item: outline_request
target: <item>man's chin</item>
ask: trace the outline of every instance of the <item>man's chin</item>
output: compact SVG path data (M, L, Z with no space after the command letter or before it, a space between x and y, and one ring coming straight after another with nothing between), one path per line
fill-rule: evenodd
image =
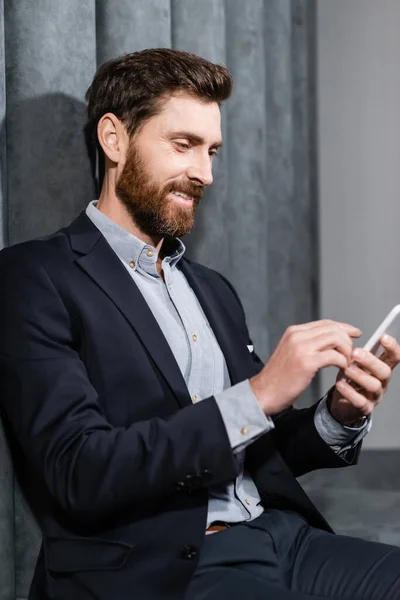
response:
M180 222L173 222L165 223L164 226L160 227L159 235L173 237L183 237L189 234L193 228L194 224L194 220L192 218L190 221Z
M170 203L170 210L168 215L163 220L164 228L164 235L168 235L172 237L182 237L190 233L194 225L194 211L192 206L185 207L183 206L175 207L177 206L172 207Z
M160 231L157 231L158 235L165 237L165 236L172 237L183 237L189 234L193 228L194 224L192 221L191 224L179 225L178 227L176 224L166 225L162 227Z

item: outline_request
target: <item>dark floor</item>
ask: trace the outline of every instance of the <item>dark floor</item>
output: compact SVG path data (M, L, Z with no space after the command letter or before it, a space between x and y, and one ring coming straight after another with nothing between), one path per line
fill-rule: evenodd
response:
M343 469L327 470L309 474L299 481L336 532L400 546L400 450L377 451L365 450L361 453L358 466Z

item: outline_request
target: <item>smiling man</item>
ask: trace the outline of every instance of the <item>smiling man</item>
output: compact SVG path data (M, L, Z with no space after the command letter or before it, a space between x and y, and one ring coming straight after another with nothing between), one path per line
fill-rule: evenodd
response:
M289 327L265 366L253 350L240 300L231 285L221 274L186 259L182 237L191 231L204 190L212 183L212 163L221 143L220 104L231 95L232 79L227 69L188 53L165 49L142 51L108 62L99 69L87 93L89 122L99 150L105 156L105 175L101 193L71 225L49 237L15 246L0 252L0 396L7 423L20 451L26 476L25 489L38 499L43 542L29 596L30 600L118 600L170 598L175 600L312 599L394 600L400 598L400 549L335 535L294 478L314 469L346 466L356 463L362 440L371 427L370 416L388 386L392 371L400 360L400 346L393 338L381 339L386 352L380 359L352 346L360 331L352 325L325 320ZM309 409L296 410L292 406L320 369L328 365L339 368L337 386Z

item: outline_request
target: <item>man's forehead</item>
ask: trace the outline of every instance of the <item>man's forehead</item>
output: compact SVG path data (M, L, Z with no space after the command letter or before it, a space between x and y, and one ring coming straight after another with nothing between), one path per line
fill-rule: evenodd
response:
M173 131L180 132L189 131L198 136L209 140L211 137L213 143L221 142L221 114L218 104L213 102L205 102L187 95L180 95L176 96L171 96L165 103L162 110L159 115L162 127L168 133Z
M163 111L173 112L192 111L202 111L213 112L216 114L220 114L219 106L217 102L207 102L199 98L187 93L175 93L166 98L163 107Z

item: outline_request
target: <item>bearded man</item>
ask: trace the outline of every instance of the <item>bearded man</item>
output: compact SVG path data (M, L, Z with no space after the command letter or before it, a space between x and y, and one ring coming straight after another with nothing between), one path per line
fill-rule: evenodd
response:
M294 478L314 469L355 464L362 440L370 428L370 416L388 385L392 370L400 360L400 347L394 338L382 339L385 352L381 359L352 346L361 331L350 325L326 320L289 327L265 366L253 350L240 300L225 277L185 258L182 237L192 229L196 209L206 187L212 183L212 162L221 145L220 104L231 95L232 78L227 69L187 53L166 49L154 49L131 54L106 63L99 69L87 93L89 121L105 159L105 176L101 193L71 225L49 237L9 248L0 253L0 401L30 477L26 489L41 497L40 514L43 542L29 596L30 600L218 599L222 598L394 600L400 598L400 549L335 535ZM296 411L294 402L321 368L332 365L340 369L337 386L311 408Z

